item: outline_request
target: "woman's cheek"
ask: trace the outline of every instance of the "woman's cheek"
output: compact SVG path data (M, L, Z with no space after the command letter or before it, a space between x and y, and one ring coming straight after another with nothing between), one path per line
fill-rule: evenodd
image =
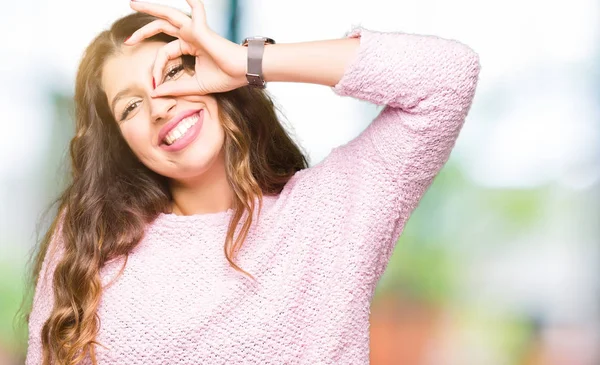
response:
M124 123L128 125L122 126L122 133L123 137L131 149L138 158L141 158L148 153L148 151L152 146L151 142L152 140L148 130L144 130L142 126L135 126L134 123Z

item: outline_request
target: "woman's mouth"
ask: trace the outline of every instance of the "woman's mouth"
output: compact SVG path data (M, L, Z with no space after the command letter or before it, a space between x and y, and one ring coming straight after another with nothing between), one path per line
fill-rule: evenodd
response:
M203 109L181 120L176 127L169 131L162 141L159 147L164 150L170 152L174 152L182 150L194 141L199 134L203 124L204 110Z
M199 115L200 114L196 113L184 119L178 123L177 127L170 131L164 138L163 143L170 145L182 138L190 129L194 125L199 121Z

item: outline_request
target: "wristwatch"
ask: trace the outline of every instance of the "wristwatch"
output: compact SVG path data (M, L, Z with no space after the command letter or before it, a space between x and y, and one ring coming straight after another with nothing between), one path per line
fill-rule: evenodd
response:
M271 38L259 36L255 36L246 38L241 44L248 47L248 56L246 77L248 81L248 85L255 87L262 88L266 88L266 83L263 78L262 66L262 62L264 50L264 46L267 44L275 44L276 42Z

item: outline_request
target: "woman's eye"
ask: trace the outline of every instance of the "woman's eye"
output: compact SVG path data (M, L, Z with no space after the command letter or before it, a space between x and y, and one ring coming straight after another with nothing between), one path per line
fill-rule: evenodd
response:
M139 102L139 100L128 105L124 110L121 116L121 120L124 120L129 114L131 112L135 109L135 107Z
M169 69L169 70L165 75L163 82L175 78L184 68L183 64L180 64Z

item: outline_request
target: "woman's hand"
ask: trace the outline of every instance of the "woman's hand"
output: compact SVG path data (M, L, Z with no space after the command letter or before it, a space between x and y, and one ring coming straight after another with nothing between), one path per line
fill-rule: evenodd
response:
M246 65L247 49L220 36L209 28L207 24L203 0L186 0L192 9L191 17L176 9L166 6L131 0L130 5L132 9L155 16L159 19L152 22L137 30L124 44L133 45L160 32L179 38L162 47L157 54L152 73L156 87L153 96L176 95L195 95L229 91L247 85L246 76ZM169 60L177 58L185 54L195 56L195 74L193 78L176 80L162 85L162 76L164 68Z

